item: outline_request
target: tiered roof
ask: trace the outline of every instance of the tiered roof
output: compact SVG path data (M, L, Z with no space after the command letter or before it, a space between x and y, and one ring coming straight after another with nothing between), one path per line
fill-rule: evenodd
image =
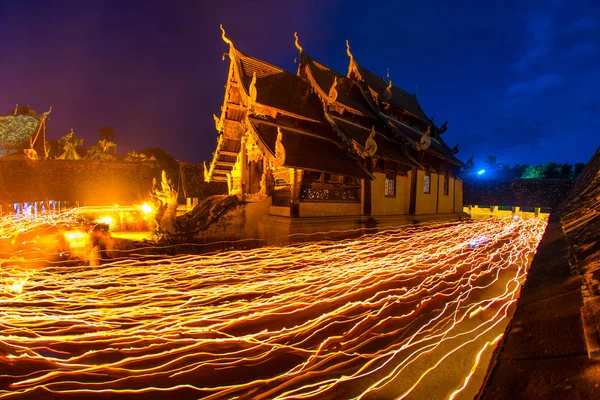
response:
M415 95L410 94L396 86L392 85L390 89L391 95L390 99L385 101L395 106L411 113L411 114L427 124L434 126L433 122L425 115ZM359 75L365 84L378 99L385 98L385 93L390 81L388 81L365 68L359 65L354 60L354 64Z
M278 109L295 116L322 122L322 106L317 96L312 92L310 84L298 76L266 62L246 55L234 48L234 60L246 93L250 95L250 87L255 73L256 77L255 85L257 92L256 102L260 104Z
M370 137L377 144L374 156L418 168L424 168L416 159L415 146L425 133L406 125L385 114L381 108L383 100L402 110L403 114L421 120L420 124L430 126L432 131L430 152L456 165L462 165L438 135L440 131L425 115L415 97L396 87L350 60L360 80L349 74L345 76L310 58L296 42L296 46L300 51L300 66L296 75L266 62L247 55L236 49L223 32L223 40L230 45L229 56L231 60L229 77L221 117L217 119L217 129L222 132L207 177L222 180L232 169L241 147L240 140L246 129L250 130L263 150L275 156L277 139L279 132L285 152L284 166L295 168L328 172L368 179L371 175L363 166L358 153Z

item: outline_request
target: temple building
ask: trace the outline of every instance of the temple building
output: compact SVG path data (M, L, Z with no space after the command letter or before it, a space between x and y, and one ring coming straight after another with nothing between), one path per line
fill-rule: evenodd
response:
M217 146L210 165L205 165L205 181L226 182L229 194L238 196L248 203L256 202L267 203L265 214L259 223L262 236L277 235L395 225L414 221L457 218L462 210L462 183L456 173L463 164L441 138L447 124L438 127L425 115L415 96L406 92L358 64L346 42L349 61L347 74L343 75L312 59L301 46L296 35L295 45L300 54L297 74L291 73L239 51L221 28L223 40L229 45L229 68L221 116L214 116L218 133Z

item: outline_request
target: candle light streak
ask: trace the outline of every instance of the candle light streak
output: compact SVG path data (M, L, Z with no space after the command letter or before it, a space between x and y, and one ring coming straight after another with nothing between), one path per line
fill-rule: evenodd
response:
M0 267L4 288L0 293L0 384L0 399L31 395L101 397L136 394L144 398L159 396L190 398L319 399L348 398L370 399L415 397L440 376L447 376L437 397L456 398L469 386L485 349L496 344L510 315L532 256L545 228L544 220L510 218L400 227L353 239L197 255L157 256L129 255L98 266L73 266L49 265L30 271L15 265ZM8 235L5 226L16 232L24 227L1 221L2 235ZM20 290L8 290L8 283L21 282Z

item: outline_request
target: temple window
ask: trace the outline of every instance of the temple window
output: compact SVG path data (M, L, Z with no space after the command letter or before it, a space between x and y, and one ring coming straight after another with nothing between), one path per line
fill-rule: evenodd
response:
M431 173L428 171L426 171L424 177L424 192L425 194L429 194L431 193L430 188L431 190Z
M396 193L395 191L396 175L395 173L388 173L386 174L385 185L385 196L388 197L395 197Z
M450 176L446 175L444 177L444 185L443 189L444 191L444 195L448 196L449 194L449 177Z

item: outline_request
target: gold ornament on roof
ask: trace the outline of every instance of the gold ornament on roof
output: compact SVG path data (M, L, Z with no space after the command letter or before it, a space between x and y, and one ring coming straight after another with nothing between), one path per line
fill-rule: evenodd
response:
M431 145L431 140L430 136L431 132L431 128L429 125L426 132L421 138L420 141L416 143L416 149L419 151L423 151L428 149Z
M220 28L222 33L222 40L226 43L231 46L233 46L233 44L231 40L230 39L226 37L226 33L224 29L222 24L220 24Z
M257 98L256 77L256 72L253 72L253 74L251 82L249 88L249 95L248 108L249 108L255 103Z
M209 168L207 168L206 161L203 164L203 168L204 182L210 182L210 177Z
M375 140L374 139L376 132L374 128L374 126L372 126L372 130L371 130L370 134L365 143L365 152L366 152L368 156L373 156L377 150L377 144Z
M381 100L385 102L388 102L392 97L391 89L393 85L392 86L392 81L390 80L386 88L382 94L381 96Z
M332 103L336 101L338 94L338 93L336 88L338 83L337 78L338 77L334 77L334 81L329 91L328 96L328 100Z
M282 132L280 128L278 126L277 130L278 132L277 139L275 145L275 158L273 163L274 167L278 168L282 166L285 163L286 155L285 149L282 142Z
M363 157L372 157L376 153L377 149L377 144L374 138L376 132L373 125L371 131L366 141L364 146L363 146L356 142L353 142L354 147L358 154Z
M350 47L349 42L350 41L346 40L346 49L347 55L348 55L350 59L350 63L353 63L354 59L352 54L350 50Z
M299 41L298 35L297 32L294 32L295 42L294 41L295 46L300 52L301 53L303 52L303 48L300 46Z

